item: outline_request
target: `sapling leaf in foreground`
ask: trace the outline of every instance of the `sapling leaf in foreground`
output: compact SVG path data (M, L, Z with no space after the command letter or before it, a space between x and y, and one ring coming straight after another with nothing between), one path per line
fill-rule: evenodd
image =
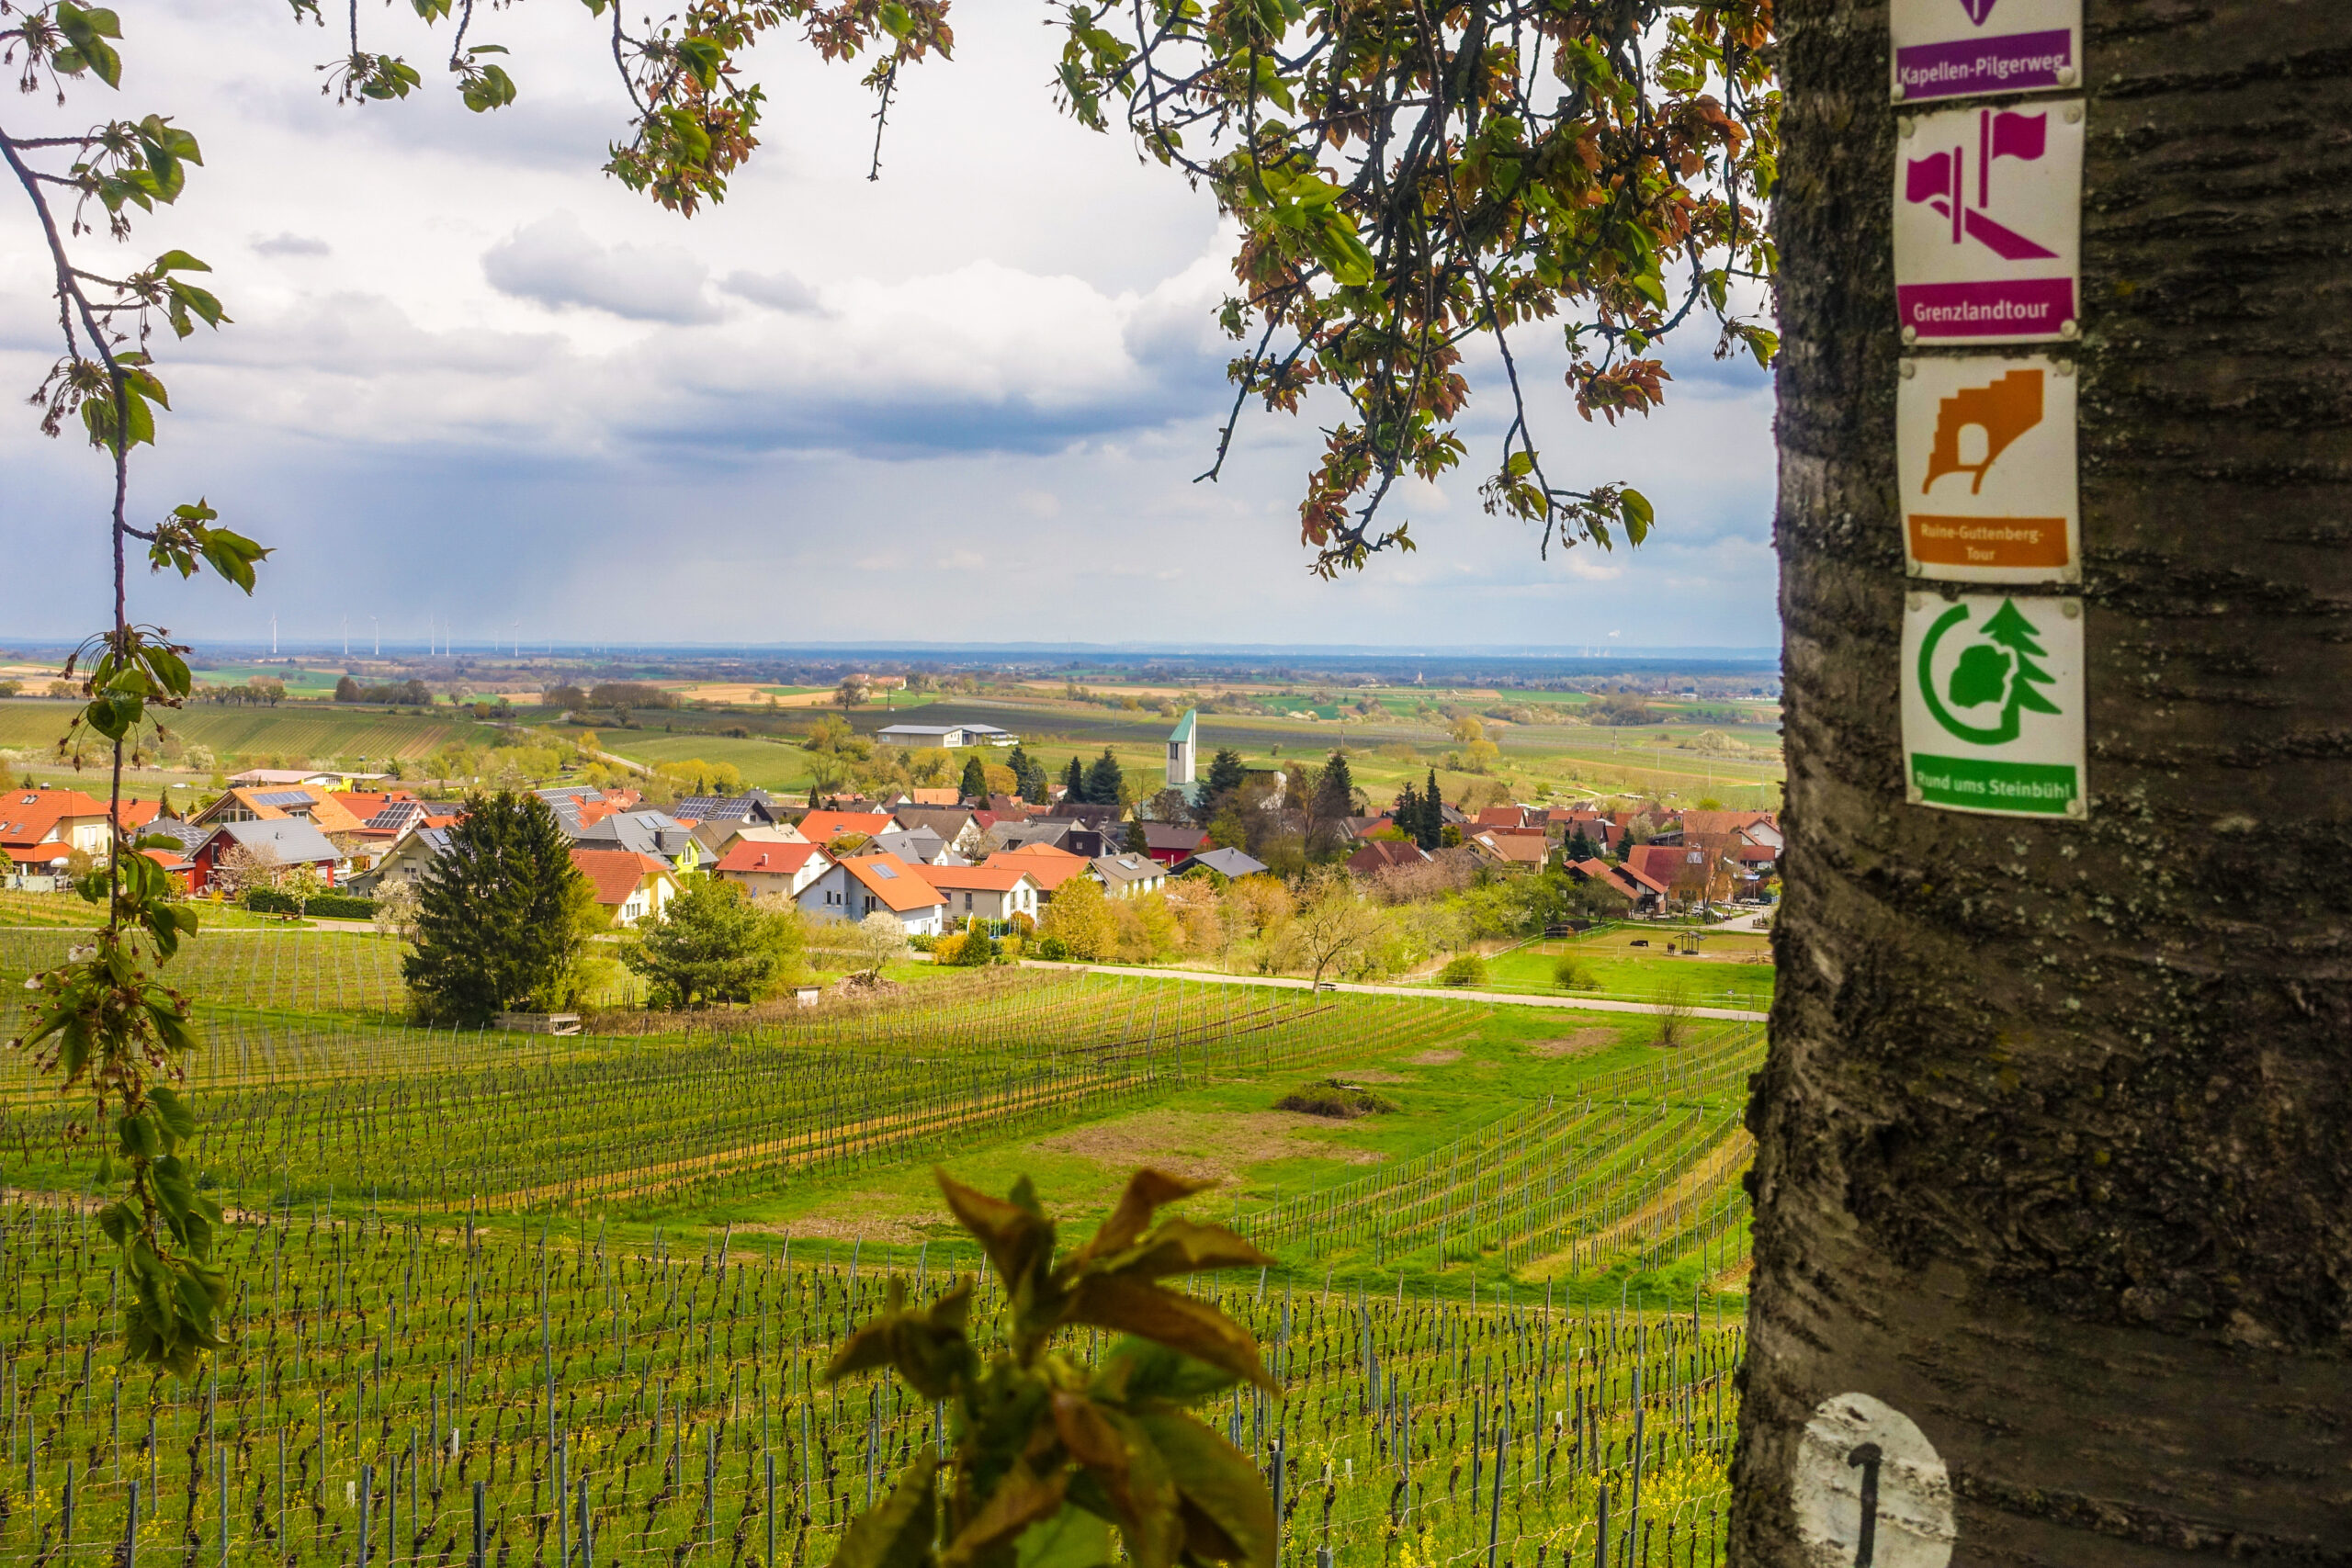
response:
M1174 1217L1153 1224L1154 1212L1206 1186L1148 1168L1134 1174L1119 1203L1088 1243L1056 1258L1057 1230L1024 1176L1002 1200L937 1175L948 1208L980 1244L1004 1286L1004 1335L985 1355L969 1338L970 1280L925 1306L909 1306L903 1280L892 1280L887 1309L848 1337L827 1371L828 1380L888 1366L925 1398L950 1407L955 1442L948 1455L919 1454L884 1501L852 1522L832 1559L833 1568L1093 1568L1110 1562L1112 1529L1139 1568L1203 1568L1214 1562L1272 1568L1277 1529L1271 1499L1252 1461L1184 1409L1246 1381L1272 1389L1251 1335L1212 1305L1156 1282L1167 1277L1272 1261L1233 1232ZM1086 1325L1125 1332L1092 1370L1054 1348L1058 1333Z

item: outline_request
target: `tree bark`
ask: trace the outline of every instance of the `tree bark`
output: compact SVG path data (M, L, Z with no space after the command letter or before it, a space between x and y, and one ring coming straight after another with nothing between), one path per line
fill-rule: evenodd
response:
M1791 1483L1807 1419L1829 1397L1866 1393L1910 1416L1950 1469L1957 1564L2143 1565L2215 1560L2352 1563L2352 5L2343 0L2088 0L2080 426L2091 813L2085 822L1959 815L1905 804L1896 673L1905 590L1893 444L1898 355L1889 227L1896 141L1884 0L1785 0L1778 532L1786 646L1789 847L1770 1055L1753 1103L1757 1261L1732 1544L1735 1563L1826 1567L1833 1554L1802 1543Z

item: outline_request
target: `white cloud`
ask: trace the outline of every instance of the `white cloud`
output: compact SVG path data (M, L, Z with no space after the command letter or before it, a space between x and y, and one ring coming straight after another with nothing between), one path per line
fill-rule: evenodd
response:
M522 98L495 116L468 115L429 69L425 93L359 110L319 97L311 67L334 39L229 0L191 0L140 18L124 90L198 132L208 161L176 207L141 218L128 253L94 241L94 265L180 245L209 259L235 326L161 347L175 412L133 469L140 514L203 493L277 553L253 603L222 589L141 581L142 613L206 637L350 612L421 637L425 616L580 640L891 637L1573 644L1604 637L1630 594L1653 606L1620 643L1769 643L1774 627L1769 394L1760 377L1690 349L1660 414L1611 430L1578 421L1529 334L1530 412L1559 483L1634 482L1658 506L1660 528L1645 547L1536 558L1532 531L1482 513L1476 491L1502 425L1489 367L1467 367L1479 390L1464 468L1439 485L1400 483L1391 500L1421 547L1332 586L1310 578L1297 539L1297 499L1336 408L1319 398L1295 417L1245 411L1220 483L1198 484L1231 397L1215 307L1236 285L1212 198L1057 114L1047 95L1055 38L1025 13L966 17L956 58L902 78L877 184L865 179L873 121L854 68L823 67L782 31L756 57L770 95L762 148L721 205L686 223L602 175L604 148L627 119L600 34L575 10L515 7L480 17L475 37L510 46ZM106 503L105 467L72 443L40 440L22 415L0 421L0 558L42 560L52 591L0 616L0 633L76 632L100 591L103 559L57 547ZM54 353L37 241L0 224L0 386L28 391ZM447 45L398 9L362 16L363 43L425 62ZM27 100L28 134L83 123ZM890 573L888 594L842 592Z
M483 276L498 291L560 310L573 307L599 310L628 320L684 324L717 321L720 312L707 293L707 269L690 253L677 246L601 245L590 238L572 212L559 211L523 227L482 254Z
M282 232L266 238L256 238L250 246L256 254L276 257L323 257L332 254L332 248L325 241L288 232Z

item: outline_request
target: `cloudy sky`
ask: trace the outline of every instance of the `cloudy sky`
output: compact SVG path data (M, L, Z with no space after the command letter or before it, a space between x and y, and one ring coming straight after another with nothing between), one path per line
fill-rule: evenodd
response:
M134 515L205 493L232 525L279 548L257 597L141 580L133 612L198 637L287 637L420 642L431 618L460 641L1098 640L1754 647L1774 643L1769 389L1760 373L1713 364L1707 337L1668 354L1678 376L1667 412L1617 430L1577 421L1549 371L1544 443L1555 477L1626 479L1657 503L1662 528L1643 549L1536 556L1532 535L1479 511L1475 475L1492 463L1496 400L1467 425L1472 471L1399 493L1422 548L1334 585L1306 574L1295 509L1316 445L1314 417L1247 419L1221 483L1193 483L1212 455L1228 346L1213 328L1228 243L1207 197L1055 113L1046 86L1056 45L1040 6L958 7L958 56L904 76L876 183L865 179L872 105L854 78L780 37L756 57L772 98L763 147L724 206L684 221L598 173L624 103L584 9L556 0L482 15L471 39L509 45L521 98L495 116L470 116L438 78L447 28L428 36L408 8L362 7L363 44L405 54L429 88L402 104L339 107L318 90L336 34L291 24L277 0L178 0L125 10L123 93L84 88L69 115L163 111L199 136L207 159L177 209L139 224L130 260L179 245L207 259L236 325L163 350L176 413L134 470ZM105 464L83 446L42 439L16 397L0 417L0 549L16 566L0 637L66 637L103 618ZM0 383L29 393L56 348L38 234L21 203L0 208ZM66 126L40 99L8 97L11 133ZM129 264L104 240L85 242L89 266Z

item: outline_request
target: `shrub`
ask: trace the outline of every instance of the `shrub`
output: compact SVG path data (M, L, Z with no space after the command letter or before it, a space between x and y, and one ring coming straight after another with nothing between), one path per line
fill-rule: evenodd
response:
M1438 976L1440 984L1451 987L1468 987L1482 985L1487 980L1487 970L1484 959L1475 954L1464 954L1453 959L1444 965Z
M267 888L254 888L246 893L243 906L252 913L304 914L320 918L358 919L372 919L377 909L373 899L337 894L320 894L303 901L283 892Z
M993 962L995 955L995 944L984 927L975 924L956 941L955 953L944 961L959 966L984 966Z
M1571 953L1561 955L1554 969L1554 981L1560 988L1569 990L1595 990L1600 988L1598 977L1580 956Z
M1036 948L1037 955L1040 959L1052 962L1062 962L1069 958L1068 945L1060 936L1048 934L1039 942Z
M934 951L938 939L927 933L917 933L909 938L910 945L914 951L931 953Z
M1394 1112L1399 1109L1396 1103L1360 1087L1332 1077L1305 1085L1276 1101L1275 1109L1336 1119L1355 1119L1364 1115Z

